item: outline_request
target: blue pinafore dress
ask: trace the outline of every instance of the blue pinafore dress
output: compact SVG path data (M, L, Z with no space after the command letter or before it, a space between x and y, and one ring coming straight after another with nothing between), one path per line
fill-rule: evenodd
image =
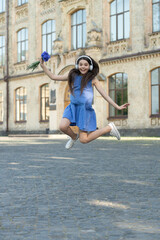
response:
M96 120L96 115L94 110L92 107L93 95L92 80L89 81L83 91L81 95L81 84L82 76L78 75L77 75L74 82L73 89L73 94L70 95L70 103L65 109L63 114L63 118L65 118L69 119L71 123L70 125L73 126L78 126L81 131L85 131L89 132L91 131L95 131L97 127Z

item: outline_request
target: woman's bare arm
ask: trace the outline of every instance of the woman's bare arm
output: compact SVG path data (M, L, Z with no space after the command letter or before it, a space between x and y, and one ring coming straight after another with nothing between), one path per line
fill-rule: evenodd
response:
M101 85L98 79L97 80L96 78L92 80L92 84L96 87L97 90L107 102L117 109L120 110L127 108L130 104L128 103L126 103L120 106L115 103L107 94Z
M41 58L40 61L40 65L44 71L48 76L51 80L60 81L67 81L68 79L68 74L62 75L57 75L51 72L45 65L43 60Z

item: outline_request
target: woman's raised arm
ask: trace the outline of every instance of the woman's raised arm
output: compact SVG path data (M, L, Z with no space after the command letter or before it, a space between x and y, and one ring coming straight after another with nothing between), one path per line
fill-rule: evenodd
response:
M68 74L62 75L58 75L54 74L45 66L44 61L41 57L40 61L40 65L44 71L48 76L51 80L60 81L67 81L68 79Z

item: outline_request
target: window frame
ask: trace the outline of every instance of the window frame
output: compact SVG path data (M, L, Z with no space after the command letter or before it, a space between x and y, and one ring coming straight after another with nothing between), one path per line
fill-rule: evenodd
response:
M155 17L153 13L153 5L157 5L155 4L159 5L159 12L160 10L160 0L157 0L157 2L153 3L153 0L152 1L152 33L155 33L160 32L160 12L159 15L159 30L157 31L153 31L153 27L154 17Z
M23 28L18 31L17 32L17 61L18 63L25 62L27 60L28 44L28 28ZM25 45L25 55L23 60L22 57L23 59L22 50L23 52L22 48L23 42ZM24 31L25 29L25 38L26 39L22 40L22 31ZM20 58L19 55L19 45L20 47ZM19 41L19 37L20 35L20 39Z
M70 20L71 24L71 50L81 49L86 47L87 39L87 30L85 33L85 40L83 37L83 33L85 29L86 31L86 9L78 9L78 10L72 13L71 16L71 22ZM79 27L82 26L81 33L81 46L78 46L78 38L79 34L78 31L78 27ZM82 13L81 17L82 21L79 23L77 23L78 19L77 21L77 16L80 11L82 11ZM75 35L76 37L76 39L73 39L73 34L72 30L75 26L76 30L75 28L76 33ZM76 23L72 23L73 14L74 16L75 14ZM76 45L74 48L74 40ZM85 20L84 18L85 15Z
M0 14L5 12L5 6L6 8L5 4L5 0L2 0L1 4L0 2L1 6L0 6L2 10L0 10Z
M42 52L47 51L51 56L54 55L53 47L54 45L53 43L55 39L56 41L56 21L55 19L48 19L47 21L43 22L43 24L41 26L41 37L42 47L41 45ZM48 48L49 44L48 43L48 36L51 36L51 54ZM47 32L47 24L50 20L51 22L51 32ZM45 37L46 45L44 49L43 47L43 36L47 36ZM43 27L45 23L46 25L46 33L43 33ZM54 27L55 30L53 31L52 31ZM55 37L53 37L53 33L55 36Z
M0 95L1 93L0 100L0 124L4 123L3 122L3 116L4 112L3 105L3 92L4 91L0 90Z
M118 104L116 98L117 95L116 94L117 92L121 92L122 96L122 104L126 103L127 102L128 102L128 74L127 74L123 72L117 72L117 73L110 75L108 79L108 94L114 102ZM113 106L109 105L108 112L109 115L108 119L127 119L128 117L128 113L128 109L119 110L115 109L115 113L114 116L112 116L110 110L111 112L110 108ZM122 75L122 87L120 88L116 88L116 75L117 75L120 74ZM115 81L115 87L114 89L110 89L110 78L113 77L114 75ZM123 87L124 81L124 75L126 75L127 79L127 86L125 87ZM127 93L127 98L124 103L124 91L126 91ZM114 92L114 100L111 96L111 92ZM125 110L127 113L127 114L124 114ZM123 114L118 114L118 112L120 112Z
M28 0L18 0L17 3L18 6L24 5L24 4L28 3Z
M48 100L48 109L49 107L48 112L50 108L49 103L50 103L49 100L50 102L49 89L49 83L46 83L40 86L40 122L49 122L49 120L50 116L48 115L47 117L47 108L46 104ZM44 98L45 108L45 113L43 118L43 113L42 104L43 106L42 102ZM42 96L43 87L44 89L45 87L44 93L45 91L45 96ZM48 97L46 93L47 92L46 89L48 86Z
M5 65L5 36L4 35L0 35L0 52L2 52L2 63L0 63L0 67L1 67ZM1 41L3 42L4 40L4 46L2 42L2 47L1 45ZM2 36L2 40L1 39ZM4 51L4 55L3 53Z
M151 69L150 76L150 90L151 88L150 92L150 97L151 95L150 99L151 111L150 117L160 117L160 67L159 67L157 68L156 68L152 70ZM159 90L158 89L159 95L159 101L158 99L159 107L159 113L157 114L158 113L154 114L152 112L152 87L154 86L158 86ZM158 80L159 84L152 84L152 72L158 69Z
M19 88L15 89L15 122L19 123L24 122L28 121L27 120L27 97L26 88L24 87L17 87ZM24 92L23 93L23 96L21 100L20 97L20 91ZM19 91L19 97L17 100L17 91ZM17 111L17 102L19 107ZM21 114L23 113L23 118L21 118ZM19 119L17 118L17 114L19 115ZM21 112L21 109L23 109L23 112ZM26 118L25 119L25 115L26 113ZM25 110L25 106L26 104L26 108ZM26 100L25 98L26 95ZM25 111L26 109L26 112Z
M129 4L129 10L125 10L124 8L125 6L124 1L126 0L121 0L123 3L123 11L122 11L118 13L117 6L117 0L115 0L110 3L110 42L112 42L121 41L125 39L129 39L130 37L130 1ZM123 37L122 38L118 38L119 31L118 30L118 18L121 14L123 17L123 34L122 32ZM111 18L115 16L116 18L116 30L115 35L116 33L116 38L115 40L111 40L112 39L111 34L112 33L111 30L111 25L112 23ZM127 37L125 37L125 14L126 14L129 13L129 36ZM116 5L116 10L115 14L111 14L111 5L114 1Z

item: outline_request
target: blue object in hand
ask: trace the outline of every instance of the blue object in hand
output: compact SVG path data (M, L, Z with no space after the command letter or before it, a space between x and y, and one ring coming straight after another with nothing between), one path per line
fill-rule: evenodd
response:
M33 63L27 67L27 70L32 69L33 72L36 68L37 68L40 63L40 61L37 61ZM50 59L50 55L45 51L41 54L41 58L46 62Z
M46 62L50 59L50 55L45 51L41 54L42 59Z

